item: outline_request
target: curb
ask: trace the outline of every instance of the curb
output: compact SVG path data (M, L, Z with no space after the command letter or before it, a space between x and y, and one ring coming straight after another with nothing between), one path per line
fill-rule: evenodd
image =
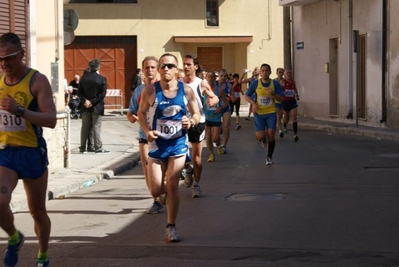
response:
M115 176L133 168L138 164L140 157L137 149L129 148L120 155L111 160L87 171L72 170L68 169L53 170L49 176L47 195L46 201L57 199L63 199L67 194L78 191L80 189L94 185L105 179L111 179ZM13 193L10 208L13 213L28 208L25 190L23 188L23 183L21 182Z
M399 133L388 132L384 132L382 129L376 130L372 130L365 128L355 128L348 126L347 127L343 126L340 127L328 125L320 125L309 123L304 123L298 122L298 125L302 128L306 129L323 131L327 132L343 134L349 134L354 135L371 137L380 140L382 139L387 140L391 140L399 142Z
M124 152L120 155L116 157L104 164L98 166L87 171L78 173L73 173L67 176L61 177L53 178L49 184L47 201L58 198L64 198L66 194L74 192L82 188L88 187L98 183L103 180L110 179L115 176L124 172L131 169L137 165L140 159L139 155L136 150L129 148ZM65 180L71 181L66 184Z

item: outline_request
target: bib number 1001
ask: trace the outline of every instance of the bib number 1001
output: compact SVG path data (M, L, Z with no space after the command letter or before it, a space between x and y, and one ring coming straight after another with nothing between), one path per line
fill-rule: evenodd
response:
M172 135L178 132L179 130L177 126L165 125L160 125L160 132L163 134L169 135L168 134Z
M182 125L181 121L163 120L158 120L157 123L157 130L160 136L166 139L176 138L182 136Z

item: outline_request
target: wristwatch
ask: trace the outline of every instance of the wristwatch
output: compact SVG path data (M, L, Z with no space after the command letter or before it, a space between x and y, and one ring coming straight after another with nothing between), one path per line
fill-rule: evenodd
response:
M24 112L25 112L25 108L22 106L18 105L17 108L16 112L16 116L20 117L23 116Z

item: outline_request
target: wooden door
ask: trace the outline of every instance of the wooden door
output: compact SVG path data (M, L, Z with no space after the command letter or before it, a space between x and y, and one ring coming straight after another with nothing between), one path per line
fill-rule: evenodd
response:
M64 63L65 69L65 76L68 82L72 80L75 74L83 75L83 71L88 67L88 63L92 58L97 58L101 60L100 74L107 78L107 89L121 89L124 96L123 102L125 108L129 106L131 92L130 85L131 81L137 68L137 42L135 36L80 36L75 38L74 42L64 47L65 55L65 59Z
M219 71L222 67L223 69L223 47L198 47L197 50L197 57L199 61L201 67L202 67L207 71Z

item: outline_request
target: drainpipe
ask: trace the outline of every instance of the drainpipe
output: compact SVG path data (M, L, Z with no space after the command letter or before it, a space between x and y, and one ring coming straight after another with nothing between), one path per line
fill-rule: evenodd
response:
M71 166L71 156L70 158L71 152L70 150L71 146L71 118L69 109L66 109L67 122L66 129L66 136L64 154L64 167L66 168L70 168Z
M292 69L292 61L291 52L292 54L291 44L292 40L291 39L291 14L290 16L291 11L291 7L283 7L283 27L284 33L283 31L284 61L284 68L287 69Z
M348 119L353 119L353 0L349 0L349 58L349 67L348 65L349 71L349 80L348 78L349 84L349 109L348 113L346 117Z
M387 116L387 91L386 93L387 88L386 84L387 60L387 41L388 41L387 37L388 15L387 16L388 10L388 5L387 0L383 0L382 3L382 17L383 21L382 22L383 26L382 33L382 81L381 94L382 104L382 117L380 121L380 123L382 123L386 122Z

